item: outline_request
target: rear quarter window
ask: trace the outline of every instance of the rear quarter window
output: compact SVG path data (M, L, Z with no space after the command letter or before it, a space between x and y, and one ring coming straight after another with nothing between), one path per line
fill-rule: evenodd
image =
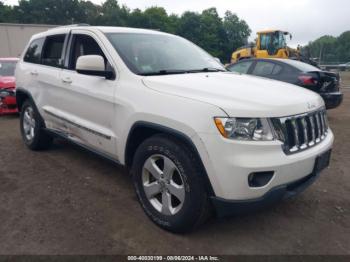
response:
M41 63L41 57L42 49L45 39L46 38L38 38L40 39L36 39L31 42L25 54L24 59L25 62L33 63L37 64Z

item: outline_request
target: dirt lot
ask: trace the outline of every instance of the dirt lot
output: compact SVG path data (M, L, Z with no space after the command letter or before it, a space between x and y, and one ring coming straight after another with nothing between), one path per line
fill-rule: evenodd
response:
M340 72L340 75L342 80L342 84L345 88L346 87L350 88L350 71L343 71L345 72Z
M0 254L172 254L176 253L189 254L350 254L350 90L345 90L345 101L339 109L330 112L330 122L336 136L331 165L309 189L295 199L285 201L266 211L253 215L222 220L213 220L192 234L184 235L174 235L163 231L157 227L145 216L136 199L130 178L123 169L111 163L63 142L58 142L51 150L44 152L32 152L26 149L20 138L17 117L0 117Z

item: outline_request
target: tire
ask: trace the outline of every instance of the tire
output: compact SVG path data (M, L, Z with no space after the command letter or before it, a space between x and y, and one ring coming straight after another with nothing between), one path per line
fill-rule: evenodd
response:
M35 105L31 100L27 99L22 105L22 109L20 115L20 127L22 138L24 142L28 148L35 151L42 150L49 148L52 144L53 138L44 131L45 126L44 122L39 113Z
M211 208L202 177L202 169L200 168L199 161L191 149L180 141L171 137L164 135L156 135L145 140L138 148L135 154L131 172L132 170L134 184L139 201L147 216L157 225L166 230L176 233L184 233L192 230L205 222L211 213Z

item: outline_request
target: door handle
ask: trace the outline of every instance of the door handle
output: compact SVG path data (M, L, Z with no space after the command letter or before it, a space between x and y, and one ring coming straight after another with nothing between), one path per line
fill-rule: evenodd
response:
M30 72L31 75L36 76L38 75L38 72L35 70L34 70Z
M64 77L63 79L62 77L62 82L68 84L72 83L72 81L70 77Z

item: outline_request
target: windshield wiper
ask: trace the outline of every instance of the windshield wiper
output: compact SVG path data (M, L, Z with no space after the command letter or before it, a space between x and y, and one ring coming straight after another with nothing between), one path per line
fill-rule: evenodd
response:
M176 74L182 74L187 73L187 70L176 70L171 69L167 70L161 70L153 72L144 73L140 74L144 76L161 75Z
M190 73L205 72L225 72L228 70L218 68L206 67L205 68L199 69L188 70L185 72Z
M207 67L205 68L200 69L182 70L173 69L165 70L161 70L153 72L145 73L144 73L140 75L146 76L159 75L178 74L194 73L207 72L226 72L227 70L216 68Z

